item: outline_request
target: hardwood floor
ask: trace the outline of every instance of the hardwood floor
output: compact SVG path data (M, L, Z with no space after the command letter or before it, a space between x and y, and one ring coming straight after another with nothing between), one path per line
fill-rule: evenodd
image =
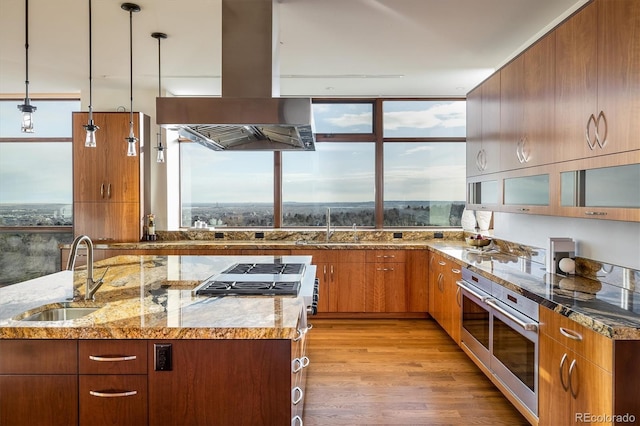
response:
M304 416L304 426L324 425L529 425L526 421L464 353L433 320L344 320L312 319L313 328L308 335L307 351L311 360L307 376Z

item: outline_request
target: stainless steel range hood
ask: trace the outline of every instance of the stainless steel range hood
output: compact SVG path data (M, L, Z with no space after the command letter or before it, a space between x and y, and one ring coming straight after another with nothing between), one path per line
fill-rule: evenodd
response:
M279 77L277 23L277 0L222 0L222 97L157 97L156 102L157 124L167 128L177 129L180 136L215 150L315 150L312 122L311 98L279 98Z

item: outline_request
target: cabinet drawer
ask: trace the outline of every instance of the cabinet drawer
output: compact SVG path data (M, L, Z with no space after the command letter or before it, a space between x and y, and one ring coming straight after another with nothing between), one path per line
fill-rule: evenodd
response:
M77 360L77 342L73 340L38 340L24 339L10 340L0 339L0 374L77 374L78 369Z
M588 360L609 372L612 372L613 341L605 336L598 333L562 315L544 307L540 307L540 332L545 334L557 341L563 344Z
M146 341L126 340L83 340L79 342L79 374L147 374L147 348Z
M386 263L390 262L395 263L400 263L405 262L405 250L371 250L366 252L366 263Z
M80 425L89 425L93 426L106 425L144 425L148 423L147 375L79 375L79 411Z

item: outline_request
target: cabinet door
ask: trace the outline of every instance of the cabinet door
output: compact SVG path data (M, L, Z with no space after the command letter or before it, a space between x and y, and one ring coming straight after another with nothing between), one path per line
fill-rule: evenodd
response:
M500 87L500 140L501 146L500 157L500 170L511 170L523 166L519 160L521 146L525 136L524 123L524 105L525 101L524 86L524 55L520 55L507 65L501 70Z
M606 118L606 144L600 151L604 154L627 151L633 149L639 149L638 138L640 131L640 65L640 36L638 32L640 25L640 3L636 0L600 0L596 2L598 9L598 115L601 110Z
M105 240L110 241L140 241L141 237L141 230L142 216L139 203L117 203L97 202L95 203L74 203L74 235L88 235L95 241Z
M84 141L86 132L83 126L88 120L88 112L73 113L74 201L88 202L99 201L130 202L139 202L140 194L140 157L127 157L126 152L127 147L125 139L128 135L130 113L104 113L98 112L93 114L94 121L100 128L97 133L98 142L96 148L88 148L84 146ZM136 134L140 139L140 114L134 114L134 127Z
M429 269L429 287L430 291L429 298L429 313L442 327L444 323L444 313L443 309L444 303L444 267L446 264L445 260L439 255L430 252Z
M405 263L378 262L371 264L367 264L366 279L366 312L407 312L405 280Z
M539 339L539 411L539 425L566 424L573 424L572 416L573 412L571 398L567 391L569 382L569 367L572 360L571 353L568 348L541 332Z
M365 294L365 265L363 262L351 263L344 263L330 264L330 282L329 297L330 311L335 312L365 312Z
M448 328L447 331L452 339L457 343L460 344L461 319L461 295L456 282L461 279L461 271L459 266L453 262L447 262L446 270L444 273L445 281L444 302L447 318L446 323Z
M0 425L25 426L52 426L56 425L67 426L78 424L78 388L77 375L0 375Z
M501 77L501 72L497 72L486 80L482 86L482 148L485 157L483 163L483 173L492 173L500 170L500 136L501 128L500 115L501 107L500 103Z
M466 173L467 177L480 175L482 171L480 166L478 160L482 147L482 86L480 86L467 94L466 105L467 116L466 129Z
M428 312L429 300L429 292L428 285L429 279L428 260L429 252L425 250L407 250L406 254L405 267L406 273L405 278L405 282L407 294L407 312L420 312L424 313Z
M585 134L590 114L597 114L597 33L596 29L598 20L596 4L589 4L569 19L555 30L556 40L555 67L555 107L556 113L554 158L560 161L582 158L589 155L589 149L585 140Z
M573 359L569 367L573 366L570 371L570 387L569 392L573 399L573 413L578 414L582 413L591 415L602 414L612 415L613 403L612 374L604 370L593 363L574 353ZM592 423L592 424L611 425L611 422ZM597 389L597 393L593 391Z

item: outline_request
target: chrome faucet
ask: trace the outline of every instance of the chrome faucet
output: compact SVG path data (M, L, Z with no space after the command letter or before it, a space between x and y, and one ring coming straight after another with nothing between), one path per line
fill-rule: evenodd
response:
M333 234L334 232L335 231L331 229L331 209L327 207L326 212L326 241L328 242Z
M96 292L103 283L104 274L98 281L94 281L93 274L93 244L90 238L86 235L82 235L75 238L72 244L67 264L67 270L73 271L79 245L84 242L87 248L88 255L87 262L87 275L85 295L85 300L93 300Z

